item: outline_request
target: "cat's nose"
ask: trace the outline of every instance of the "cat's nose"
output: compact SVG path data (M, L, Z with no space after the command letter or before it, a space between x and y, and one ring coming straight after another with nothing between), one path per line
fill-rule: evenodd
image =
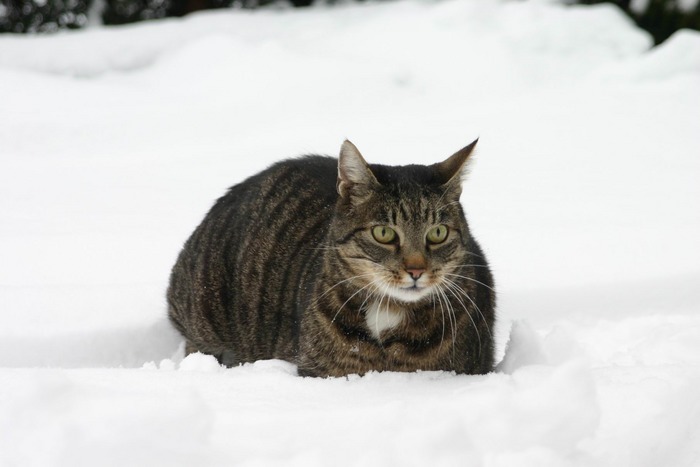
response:
M407 255L404 260L403 266L407 273L411 276L414 281L416 281L423 275L426 270L427 266L427 262L425 257L418 252L414 252Z
M425 271L425 269L421 268L407 268L406 271L410 274L413 279L413 280L417 280L422 276Z

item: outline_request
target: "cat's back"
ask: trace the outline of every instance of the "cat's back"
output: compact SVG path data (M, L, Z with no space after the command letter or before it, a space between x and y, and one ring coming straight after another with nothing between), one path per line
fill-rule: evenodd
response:
M330 214L337 197L335 184L337 168L337 160L331 157L311 155L282 161L230 188L225 195L218 199L186 245L198 250L216 248L224 250L249 251L265 245L279 247L276 253L281 253L291 240L301 237L315 225L320 223L325 214ZM216 245L198 245L196 241L204 238L215 241ZM258 256L266 260L268 256Z
M243 211L252 210L260 206L272 207L298 199L306 198L319 199L333 204L337 196L335 187L337 170L337 159L326 156L309 155L302 157L284 160L276 163L259 173L230 188L225 195L218 199L211 211L223 208L235 207Z
M302 277L309 272L324 240L336 200L337 159L323 156L307 156L280 162L232 187L218 200L186 243L173 269L168 295L171 320L186 337L192 348L218 356L227 349L237 348L237 355L229 364L266 358L287 358L295 352L296 304Z

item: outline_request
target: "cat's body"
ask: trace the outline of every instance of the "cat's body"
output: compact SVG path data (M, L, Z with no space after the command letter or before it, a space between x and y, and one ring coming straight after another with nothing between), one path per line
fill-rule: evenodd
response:
M461 170L475 143L438 165L400 167L368 166L352 144L346 141L339 159L313 156L283 161L235 186L215 204L183 248L171 276L168 298L170 318L187 340L187 350L212 354L229 366L262 359L278 358L297 363L300 375L336 376L373 371L453 370L459 373L486 373L493 365L494 296L491 275L480 248L469 233L459 202Z

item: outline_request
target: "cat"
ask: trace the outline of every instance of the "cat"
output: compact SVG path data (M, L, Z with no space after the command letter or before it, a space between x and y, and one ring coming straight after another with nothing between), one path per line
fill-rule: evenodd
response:
M170 320L186 339L186 352L211 354L228 367L263 359L284 359L297 365L299 376L343 376L378 371L448 370L459 374L482 374L492 371L495 298L492 275L484 254L470 232L460 202L462 177L478 139L442 162L431 165L387 166L367 163L356 147L346 139L337 158L313 155L282 161L230 188L214 205L185 244L173 268L167 293Z

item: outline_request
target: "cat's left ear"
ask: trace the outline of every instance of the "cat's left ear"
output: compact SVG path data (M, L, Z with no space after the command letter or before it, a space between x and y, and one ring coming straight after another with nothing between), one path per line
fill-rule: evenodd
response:
M458 197L461 193L461 184L463 176L466 174L469 160L478 141L478 138L471 143L454 154L444 161L434 165L439 177L445 188L450 190Z
M355 145L348 140L345 140L341 147L338 164L338 168L337 191L342 198L353 198L356 200L362 200L370 193L371 189L375 187L379 184L366 162Z

